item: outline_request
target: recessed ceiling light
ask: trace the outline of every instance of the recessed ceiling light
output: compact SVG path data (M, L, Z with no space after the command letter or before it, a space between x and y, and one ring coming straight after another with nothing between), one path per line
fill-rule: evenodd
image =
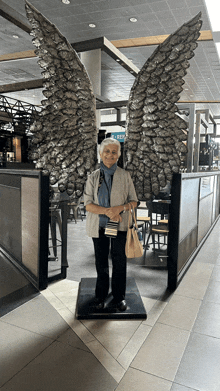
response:
M19 37L19 36L14 34L13 37L13 38L18 39Z
M62 0L62 3L66 4L70 4L70 0Z
M89 26L91 28L96 28L96 25L92 23L90 23Z
M120 62L120 59L117 58L116 61L119 62Z
M133 23L137 22L137 18L133 17L132 17L128 20L131 20L129 21Z

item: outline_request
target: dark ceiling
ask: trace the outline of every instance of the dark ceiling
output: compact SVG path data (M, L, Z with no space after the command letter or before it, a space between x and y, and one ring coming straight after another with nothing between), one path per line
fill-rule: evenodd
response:
M181 25L189 20L201 11L203 23L201 30L206 31L211 30L204 1L200 0L70 0L70 5L65 5L59 0L31 0L30 3L34 6L57 27L70 43L74 43L95 38L105 37L110 41L115 41L141 37L150 37L174 33ZM18 52L32 51L36 48L32 45L32 37L26 32L4 17L0 15L0 37L1 41L0 54L0 80L1 94L35 104L40 104L42 97L40 88L14 92L5 92L3 87L10 84L13 90L13 84L41 79L41 69L37 63L37 58L30 58L18 59ZM190 67L185 78L184 90L181 94L180 101L197 102L197 109L209 108L214 116L220 116L220 67L219 58L213 40L201 40L195 52L195 57L190 60ZM122 67L107 54L102 51L102 70L101 74L102 88L101 94L104 99L114 101L127 100L134 81L134 76ZM140 69L145 62L156 48L156 45L120 48L119 50ZM24 0L7 0L7 5L0 0L0 11L5 7L11 7L10 11L14 17L28 24L26 17ZM132 24L129 20L130 16L137 18L137 22ZM5 62L6 54L12 54L11 59ZM89 23L95 24L97 28L90 28Z

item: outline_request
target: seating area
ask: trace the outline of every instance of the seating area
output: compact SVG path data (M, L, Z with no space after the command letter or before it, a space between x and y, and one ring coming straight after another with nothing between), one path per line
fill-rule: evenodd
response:
M68 222L72 222L74 220L76 225L80 218L81 222L86 216L86 211L82 196L78 199L72 199L65 193L60 193L57 187L53 187L51 193L50 199L49 216L49 253L48 260L51 261L50 264L55 262L55 269L53 266L49 268L52 273L56 275L57 265L58 269L64 267L68 267L67 254L67 226ZM59 261L62 258L61 264L58 266ZM51 274L49 271L49 275L51 278Z
M49 242L49 256L50 258L54 256L56 260L57 256L57 241L61 242L60 241L57 237L57 231L56 227L58 226L59 230L60 238L62 238L62 224L60 208L59 202L56 202L49 207L49 229L50 229L52 245L51 246ZM51 247L53 251L53 254L51 254Z
M144 251L143 264L147 259L147 253L157 254L157 256L161 254L166 257L168 235L169 231L169 217L170 201L158 200L151 202L141 202L137 209L136 215L137 223L140 234L140 239L143 243ZM53 244L49 244L49 250L51 253L49 257L50 260L57 260L57 251L62 245L62 229L61 206L61 200L57 200L56 194L50 206L50 210L49 243L51 240ZM67 223L74 221L76 225L78 221L83 221L86 217L86 210L82 198L75 200L67 201Z
M80 217L80 218L83 222L83 216L85 216L86 210L85 212L84 204L82 200L82 197L79 198L74 200L70 200L72 201L68 203L68 219L75 220L75 223L77 223L77 218Z
M153 252L166 248L167 244L167 238L169 231L169 222L170 204L170 200L153 200L155 201L140 204L137 210L137 220L139 228L143 233L144 257L145 260L146 252L150 247L152 245Z

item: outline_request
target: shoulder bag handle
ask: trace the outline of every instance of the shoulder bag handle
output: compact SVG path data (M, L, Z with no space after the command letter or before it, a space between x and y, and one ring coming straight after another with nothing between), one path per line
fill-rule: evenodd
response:
M128 225L128 229L133 223L134 225L137 230L138 229L136 220L135 213L134 209L131 203L128 203L129 207L129 214Z

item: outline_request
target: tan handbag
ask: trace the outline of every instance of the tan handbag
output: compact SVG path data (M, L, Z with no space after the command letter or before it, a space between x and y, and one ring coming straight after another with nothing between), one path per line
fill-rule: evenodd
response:
M125 249L126 257L129 258L138 258L142 256L143 254L143 247L138 237L138 229L137 225L134 211L131 205L129 203L129 212L128 227L126 243Z

